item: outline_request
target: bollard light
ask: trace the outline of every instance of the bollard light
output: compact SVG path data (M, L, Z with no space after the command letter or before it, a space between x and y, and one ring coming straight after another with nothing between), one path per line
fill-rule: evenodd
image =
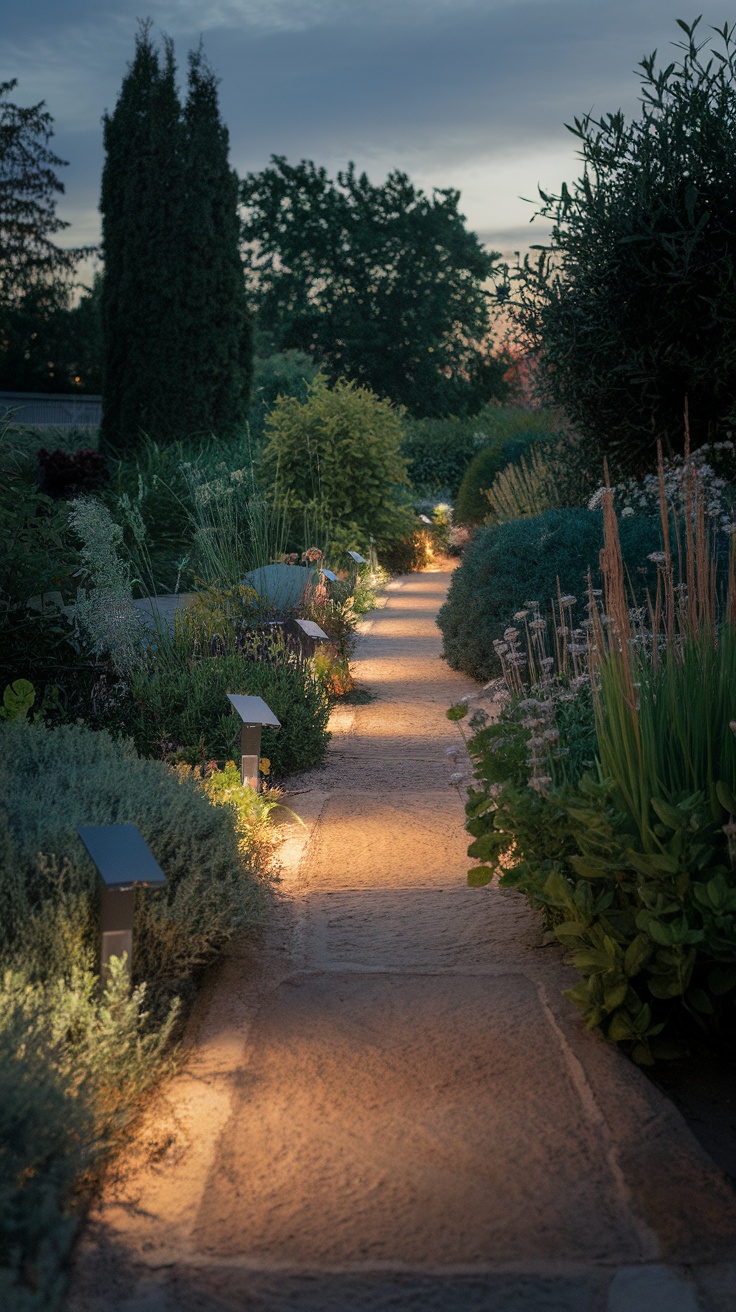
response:
M100 913L100 979L103 986L109 977L109 963L111 958L126 955L126 966L129 977L132 967L135 891L137 887L158 888L165 886L166 878L136 826L132 824L81 827L77 831L98 872L102 885Z
M317 623L309 620L295 619L293 623L293 631L303 657L310 658L314 656L317 645L323 641L329 641L329 637Z
M260 785L261 736L263 727L270 727L277 730L281 727L280 722L261 697L227 693L228 698L242 721L241 738L241 780L258 792Z

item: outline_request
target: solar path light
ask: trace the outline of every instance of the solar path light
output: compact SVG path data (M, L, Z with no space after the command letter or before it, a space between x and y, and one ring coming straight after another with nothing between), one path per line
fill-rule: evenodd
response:
M260 783L261 736L263 727L270 727L278 730L281 726L276 716L261 697L227 693L228 698L242 721L241 740L241 779L243 784L247 784L255 790L259 791Z
M431 525L432 523L431 519L423 513L419 515L420 521L427 525Z
M329 641L329 637L316 622L302 619L295 619L293 623L293 631L303 657L310 658L314 656L318 644L324 641Z
M166 885L166 878L136 826L132 824L113 825L80 827L77 831L98 872L102 885L100 915L100 978L103 985L109 977L109 963L111 958L126 955L126 968L130 977L133 948L133 925L136 887L159 888Z
M331 582L337 582L337 575L333 572L326 568L321 569L322 576Z
M347 553L355 564L357 566L368 562L366 560L360 553L351 550Z

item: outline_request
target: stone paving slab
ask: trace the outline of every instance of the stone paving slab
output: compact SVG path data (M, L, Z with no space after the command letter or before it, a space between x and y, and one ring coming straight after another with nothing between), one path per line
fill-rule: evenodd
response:
M389 783L383 792L362 791L359 785L349 792L335 791L325 804L316 837L305 864L304 880L311 887L340 887L423 886L464 883L467 866L467 842L463 827L463 808L457 794L446 785L438 791L403 789L399 795L394 793Z
M519 952L539 949L542 935L541 922L531 916L520 895L490 887L475 889L460 886L440 889L433 888L385 890L378 895L352 891L315 892L310 896L307 911L308 961L311 968L339 969L350 964L351 968L489 974L519 970Z
M193 1238L199 1252L331 1265L365 1261L439 1265L555 1258L598 1260L641 1257L639 1239L597 1136L586 1119L532 984L519 975L487 978L330 974L292 978L275 991L256 1021L241 1094L223 1138L223 1152L209 1182Z

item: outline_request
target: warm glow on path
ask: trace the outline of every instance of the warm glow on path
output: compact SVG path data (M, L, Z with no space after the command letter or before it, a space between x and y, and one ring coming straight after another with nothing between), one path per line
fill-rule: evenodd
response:
M542 947L541 927L520 896L494 888L468 889L462 801L449 784L445 749L458 741L444 710L471 687L442 663L435 618L450 576L434 571L401 580L363 626L357 674L378 700L336 711L327 766L293 781L291 802L308 826L286 825L283 878L271 923L262 943L232 951L194 1012L187 1063L155 1101L134 1144L114 1172L80 1249L70 1312L384 1312L698 1312L688 1263L717 1291L735 1270L736 1209L731 1192L670 1105L620 1054L583 1030L562 992L571 977L556 948Z

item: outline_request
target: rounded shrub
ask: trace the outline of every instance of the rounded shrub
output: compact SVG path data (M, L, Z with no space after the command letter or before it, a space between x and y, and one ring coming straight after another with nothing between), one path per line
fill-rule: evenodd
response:
M271 773L278 778L319 764L324 758L329 735L327 724L330 712L330 698L307 666L248 661L238 652L200 659L149 676L142 672L134 676L135 711L130 729L139 752L148 756L177 753L192 764L204 760L226 761L238 757L241 723L228 702L227 692L261 696L281 722L281 730L264 729L261 750L271 763Z
M509 437L498 437L480 450L467 467L459 487L454 508L454 523L472 526L483 523L489 513L490 507L483 490L490 488L495 478L506 466L515 461L526 451L531 442L539 439L540 433L531 430L518 432Z
M371 535L379 545L402 535L414 526L412 513L396 499L397 490L408 483L406 462L399 451L404 431L401 411L368 389L340 380L331 389L321 375L311 383L306 401L280 396L265 420L266 447L259 467L266 486L277 486L295 518L318 510L337 541L366 545Z
M260 921L264 904L263 884L252 859L240 849L232 809L211 804L190 771L177 771L160 761L140 759L131 743L114 740L108 733L73 724L55 728L19 721L2 725L0 776L0 961L21 966L31 977L65 976L74 968L96 969L96 874L76 832L79 825L136 824L168 879L167 888L142 894L137 903L133 974L151 985L154 1004L161 991L182 990L194 968L209 960L239 927Z
M534 599L545 609L557 594L558 580L563 593L581 594L588 569L592 569L595 586L599 583L599 554L603 544L602 515L597 511L562 509L482 529L453 574L447 600L437 618L443 637L443 655L451 666L483 681L499 673L499 663L493 648L493 641L501 639L515 612ZM642 595L646 585L656 589L656 566L646 558L662 546L659 519L646 516L635 516L621 520L620 533L624 560L633 589Z

